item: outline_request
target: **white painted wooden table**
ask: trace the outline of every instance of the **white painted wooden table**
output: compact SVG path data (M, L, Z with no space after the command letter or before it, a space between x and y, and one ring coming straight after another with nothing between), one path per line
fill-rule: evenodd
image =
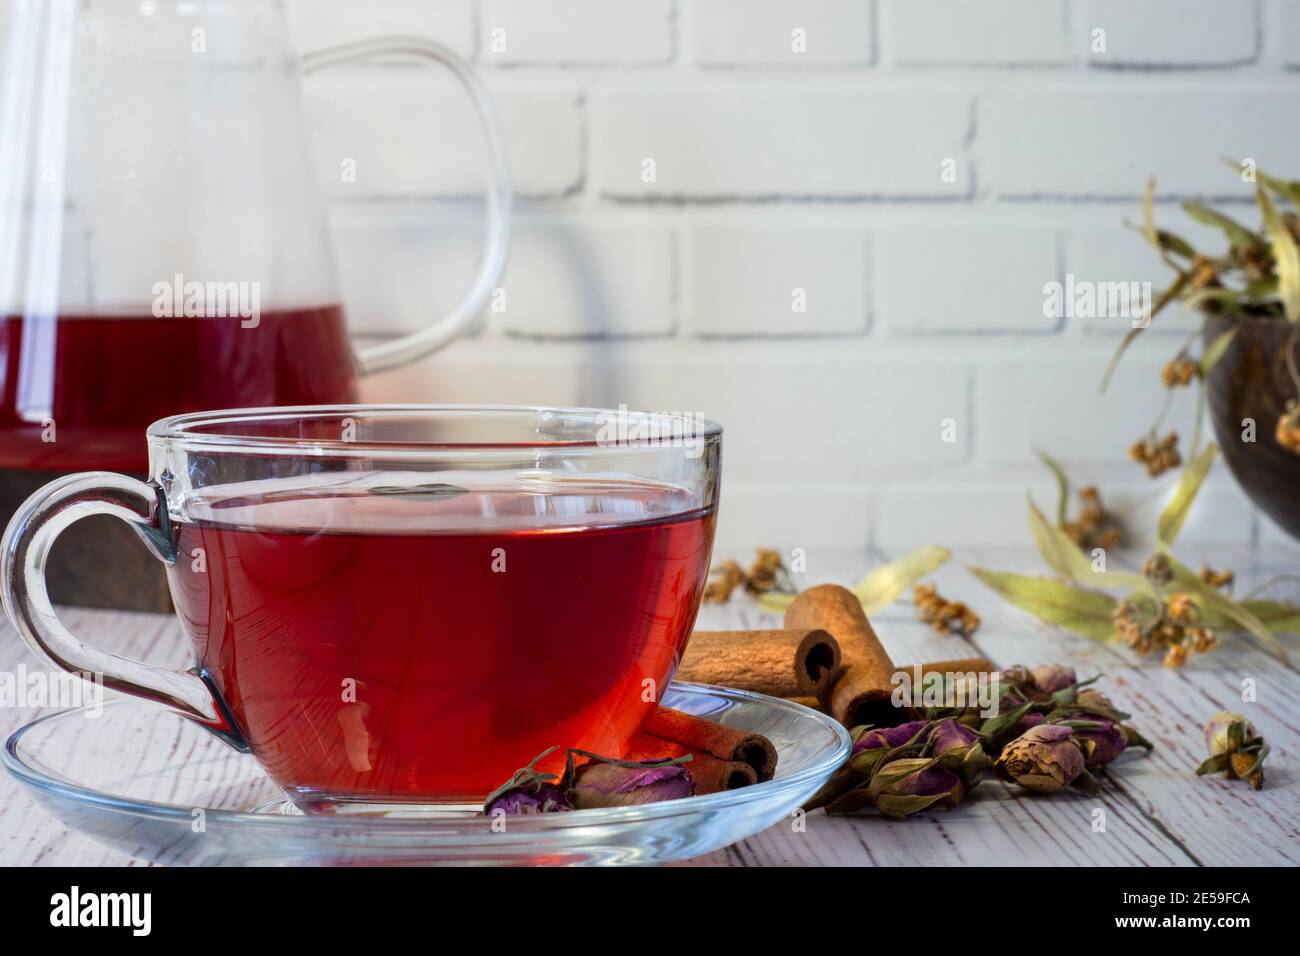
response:
M1156 658L1139 661L1125 648L1098 644L1051 628L1002 603L963 569L964 562L1019 571L1042 571L1038 560L1026 550L966 551L934 576L943 594L970 602L985 619L974 648L1000 665L1069 662L1085 677L1104 672L1102 687L1156 746L1154 753L1124 755L1096 798L1072 793L1044 799L989 779L956 809L897 822L871 816L828 818L820 812L808 815L803 833L785 823L688 865L1226 865L1286 865L1300 862L1300 674L1237 638L1180 671L1165 670ZM37 806L7 774L0 781L0 865L142 865L142 861L74 833ZM1204 754L1201 723L1220 708L1244 712L1272 745L1264 791L1257 793L1242 784L1193 776ZM123 654L171 664L184 662L187 652L176 622L164 616L69 609L62 616L71 629ZM959 638L937 638L911 620L911 608L901 604L875 619L883 641L898 664L967 656L970 650ZM1185 563L1197 567L1202 558L1237 569L1239 593L1280 574L1300 574L1300 549L1276 547L1261 553L1183 553ZM803 585L825 580L850 583L884 559L882 555L813 552ZM775 622L742 596L725 606L705 608L698 625L703 628L770 627ZM21 660L36 665L7 624L0 624L0 670L13 672ZM37 714L29 708L0 708L0 730L5 736ZM1256 682L1257 701L1243 704L1240 687L1246 677ZM1300 598L1300 586L1290 584L1276 591L1277 597ZM1284 642L1300 662L1300 638L1286 637ZM1105 831L1094 829L1098 809L1104 810Z

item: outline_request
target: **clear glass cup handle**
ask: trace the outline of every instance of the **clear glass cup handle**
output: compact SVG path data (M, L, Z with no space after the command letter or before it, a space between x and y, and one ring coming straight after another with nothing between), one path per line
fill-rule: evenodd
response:
M155 557L167 564L175 563L175 552L162 491L155 485L110 472L88 472L62 477L40 489L23 503L10 522L0 543L0 594L7 615L28 647L51 666L79 675L102 675L104 687L165 705L197 721L235 745L242 744L211 687L194 671L177 671L115 655L79 640L57 618L48 595L45 577L46 562L56 537L73 522L91 515L108 514L125 521L137 531Z
M396 36L370 38L305 54L301 62L304 75L381 56L413 56L446 68L454 75L469 95L475 107L487 149L486 207L487 231L485 247L478 271L466 297L452 312L419 331L398 339L358 350L357 357L363 374L386 369L415 360L438 349L453 340L485 306L504 269L509 238L511 191L508 168L500 125L493 102L478 77L464 61L440 44L422 38Z

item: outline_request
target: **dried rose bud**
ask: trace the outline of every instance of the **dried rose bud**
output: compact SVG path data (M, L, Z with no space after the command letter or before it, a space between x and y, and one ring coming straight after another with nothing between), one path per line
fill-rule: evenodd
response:
M1254 727L1243 715L1221 710L1211 717L1204 726L1203 731L1206 744L1211 756L1216 756L1234 750L1234 736L1243 738L1259 736ZM1234 725L1240 725L1240 734L1234 734Z
M1078 680L1074 669L1063 665L1044 665L1033 669L1031 673L1033 682L1036 689L1041 692L1049 695L1077 684Z
M599 760L593 760L576 770L569 793L576 810L643 804L692 796L694 792L694 781L685 765L655 760L630 763Z
M515 772L507 782L486 797L483 809L484 814L526 815L574 810L562 779L558 781L555 774L543 772L536 769L536 765L558 748L550 747L535 758L525 767Z
M490 800L485 804L484 813L490 816L496 813L502 813L508 815L527 815L570 811L575 809L567 795L555 785L545 785L534 791L519 789L510 790Z
M850 767L859 774L866 775L885 754L912 741L928 726L928 722L923 720L909 722L890 728L857 728L854 732L855 736L852 753L849 762Z
M938 765L934 759L906 758L889 762L876 770L866 791L872 806L883 815L900 819L924 810L936 807L952 808L964 797L966 789L958 775Z
M928 738L929 753L939 758L939 765L945 769L956 773L968 790L974 787L991 764L991 760L983 749L981 734L972 729L949 719L936 723Z
M1108 697L1101 692L1092 688L1087 688L1077 693L1075 704L1079 707L1092 710L1101 713L1118 711Z
M1040 712L1031 711L1023 716L1019 720L1014 726L1013 733L1015 737L1023 736L1026 731L1045 722L1047 716Z
M863 727L854 729L853 754L868 750L884 749L888 750L905 744L919 733L929 722L922 720L916 720L903 723L894 727L886 728Z
M980 736L977 732L965 726L958 724L953 718L936 722L928 738L932 754L941 755L952 749L965 749L975 743L979 743Z
M1245 780L1255 790L1261 789L1263 782L1262 764L1270 749L1250 722L1243 715L1220 710L1205 724L1204 735L1210 756L1197 770L1198 775L1223 772L1229 779Z
M839 768L804 806L806 812L826 805L829 812L853 812L869 804L864 787L877 763L888 753L909 743L915 743L915 751L919 751L924 742L923 732L931 723L922 719L887 728L880 728L864 725L853 728L850 734L853 743L851 755L846 763ZM834 805L837 809L831 810L829 805Z
M1000 776L1030 790L1045 793L1055 793L1073 785L1095 790L1096 784L1087 773L1084 753L1069 727L1052 724L1042 724L1029 730L1004 748L995 765Z
M1128 738L1124 730L1113 720L1102 718L1087 720L1071 720L1064 723L1071 728L1085 755L1087 768L1094 769L1104 767L1120 755L1128 747Z
M1034 686L1033 676L1029 668L1022 665L1017 665L1002 670L998 675L1000 683L1009 687Z

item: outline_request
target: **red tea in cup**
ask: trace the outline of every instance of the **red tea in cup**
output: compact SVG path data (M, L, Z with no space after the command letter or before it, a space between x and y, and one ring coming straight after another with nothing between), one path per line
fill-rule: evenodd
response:
M711 549L714 514L679 489L637 487L623 492L539 494L484 489L446 498L360 494L349 484L344 489L282 500L242 496L203 505L200 519L179 524L178 560L170 576L179 615L241 733L272 778L307 800L341 794L378 801L479 797L550 746L574 746L617 757L647 717L675 668L696 614Z

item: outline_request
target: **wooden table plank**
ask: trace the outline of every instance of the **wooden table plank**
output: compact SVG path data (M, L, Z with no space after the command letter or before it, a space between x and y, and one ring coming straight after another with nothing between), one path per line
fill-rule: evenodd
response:
M1102 672L1104 688L1158 747L1152 755L1128 755L1098 799L1075 793L1043 799L994 781L984 783L958 809L897 822L870 816L830 819L819 811L807 816L800 831L789 821L686 865L964 865L987 864L1101 865L1294 864L1300 861L1300 778L1292 762L1300 747L1300 684L1295 673L1244 641L1234 641L1179 671L1163 669L1157 660L1139 661L1129 651L1062 633L1004 604L963 569L967 562L1008 570L1042 570L1035 556L1021 548L965 552L934 576L943 594L970 602L985 619L974 648L1000 664L1070 662L1084 675ZM142 861L73 833L33 802L24 789L6 776L0 780L0 865L140 865ZM1192 776L1205 750L1199 734L1202 721L1218 709L1241 710L1251 718L1273 747L1265 790L1257 794L1242 784ZM63 613L69 626L121 654L175 665L188 656L175 620L157 615L69 610ZM911 619L911 608L901 604L876 617L883 643L898 662L967 656L970 650L959 638L937 638ZM1300 571L1300 550L1285 547L1209 558L1239 571L1238 593L1274 575ZM839 550L809 553L811 572L800 576L801 586L827 580L851 583L886 556ZM698 626L719 629L775 626L780 621L741 596L726 605L705 607ZM14 672L20 662L39 668L7 624L0 624L0 670ZM0 708L0 731L6 735L37 715L32 708ZM1257 701L1241 701L1241 681L1255 680ZM1096 810L1105 811L1105 832L1093 831ZM1300 644L1289 638L1288 644L1300 659Z

